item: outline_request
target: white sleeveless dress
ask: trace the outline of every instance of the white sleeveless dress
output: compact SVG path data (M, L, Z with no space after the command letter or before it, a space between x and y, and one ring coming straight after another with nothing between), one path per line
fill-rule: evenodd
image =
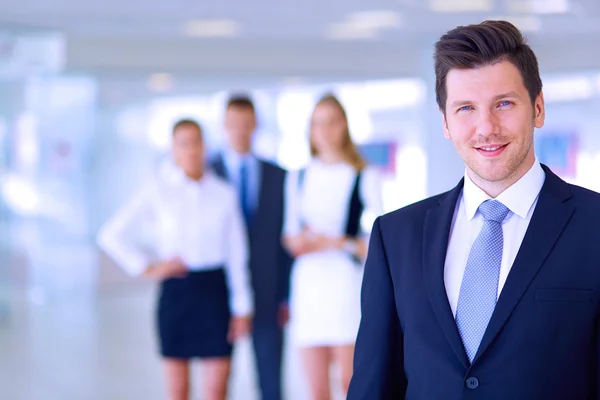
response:
M363 268L346 251L333 249L299 256L295 261L292 270L290 300L290 329L293 340L297 346L302 347L352 345L355 341L360 321L360 292ZM352 191L355 185L356 171L347 163L326 164L314 159L305 170L300 184L299 180L300 172L289 172L286 184L286 202L284 235L297 235L302 229L303 224L309 227L313 232L333 236L343 236L346 228ZM362 222L362 234L368 238L374 219L383 213L380 175L376 169L367 166L361 173L359 195L364 207Z

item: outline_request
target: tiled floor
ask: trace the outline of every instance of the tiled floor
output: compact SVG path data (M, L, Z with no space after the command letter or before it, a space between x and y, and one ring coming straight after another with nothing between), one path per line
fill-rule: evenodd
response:
M0 308L0 400L161 400L165 398L159 359L156 355L152 313L155 291L154 284L129 280L109 263L102 259L96 272L85 271L86 267L79 264L79 270L62 271L56 274L44 273L45 279L33 279L31 275L10 274L13 280ZM234 358L234 369L231 381L230 400L258 400L252 361L248 340L239 345ZM296 352L288 345L284 372L285 398L291 400L309 399ZM194 372L197 385L201 380L201 371ZM37 282L35 287L31 288L31 282Z

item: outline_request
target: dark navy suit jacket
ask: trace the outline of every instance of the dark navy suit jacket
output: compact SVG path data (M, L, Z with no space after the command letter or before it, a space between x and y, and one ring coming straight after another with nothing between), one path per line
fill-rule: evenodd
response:
M364 276L362 296L362 318L356 346L354 373L348 396L348 400L381 400L385 399L434 400L480 399L485 400L569 400L600 399L599 383L600 333L600 194L565 183L544 166L546 178L529 226L472 365L468 361L448 301L444 283L444 264L453 215L463 182L450 191L380 217L374 224Z
M292 260L282 244L282 237L284 206L284 195L285 171L279 167L263 160L259 160L260 175L258 193L258 201L252 219L252 223L248 230L250 249L250 267L252 284L255 298L255 318L269 317L275 318L280 305L287 300L289 293L289 279ZM227 179L227 172L223 159L219 156L210 164L219 176Z

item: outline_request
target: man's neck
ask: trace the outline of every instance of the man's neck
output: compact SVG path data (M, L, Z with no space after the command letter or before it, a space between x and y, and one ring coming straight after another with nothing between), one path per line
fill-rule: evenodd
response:
M498 181L488 181L482 178L472 171L471 169L467 168L467 173L472 182L489 196L494 199L522 178L533 166L536 160L533 156L530 161L523 162L521 166L505 179Z
M239 160L246 159L252 156L252 154L250 150L244 151L240 151L233 148L228 148L225 153L226 157L233 158L233 160Z
M247 146L236 147L229 145L231 146L226 147L229 152L234 153L240 156L244 156L250 154L251 152L251 148L250 146L246 147Z

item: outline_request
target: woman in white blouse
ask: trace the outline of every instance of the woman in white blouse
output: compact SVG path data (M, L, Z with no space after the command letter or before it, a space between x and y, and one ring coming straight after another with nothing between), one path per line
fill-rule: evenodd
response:
M313 112L310 125L310 147L313 158L305 170L290 174L286 184L286 205L284 235L286 245L295 258L291 286L291 332L296 344L301 348L302 358L314 400L330 399L329 368L333 362L341 368L342 388L346 393L351 378L354 346L360 320L360 287L362 279L362 264L367 252L368 232L360 229L362 224L369 230L375 217L382 213L381 186L378 171L366 166L350 137L346 114L341 104L334 96L327 95L318 102Z
M157 321L161 354L163 358L170 400L188 400L190 391L189 376L189 359L198 358L203 360L203 398L213 400L225 400L233 342L248 332L253 305L247 266L247 240L243 220L234 189L218 178L204 171L203 162L204 151L202 129L193 120L182 120L174 125L172 137L172 153L176 166L168 173L162 173L110 219L99 233L99 246L113 258L131 275L140 275L159 280L161 284ZM151 255L141 249L141 233L150 234L149 248L156 254Z

